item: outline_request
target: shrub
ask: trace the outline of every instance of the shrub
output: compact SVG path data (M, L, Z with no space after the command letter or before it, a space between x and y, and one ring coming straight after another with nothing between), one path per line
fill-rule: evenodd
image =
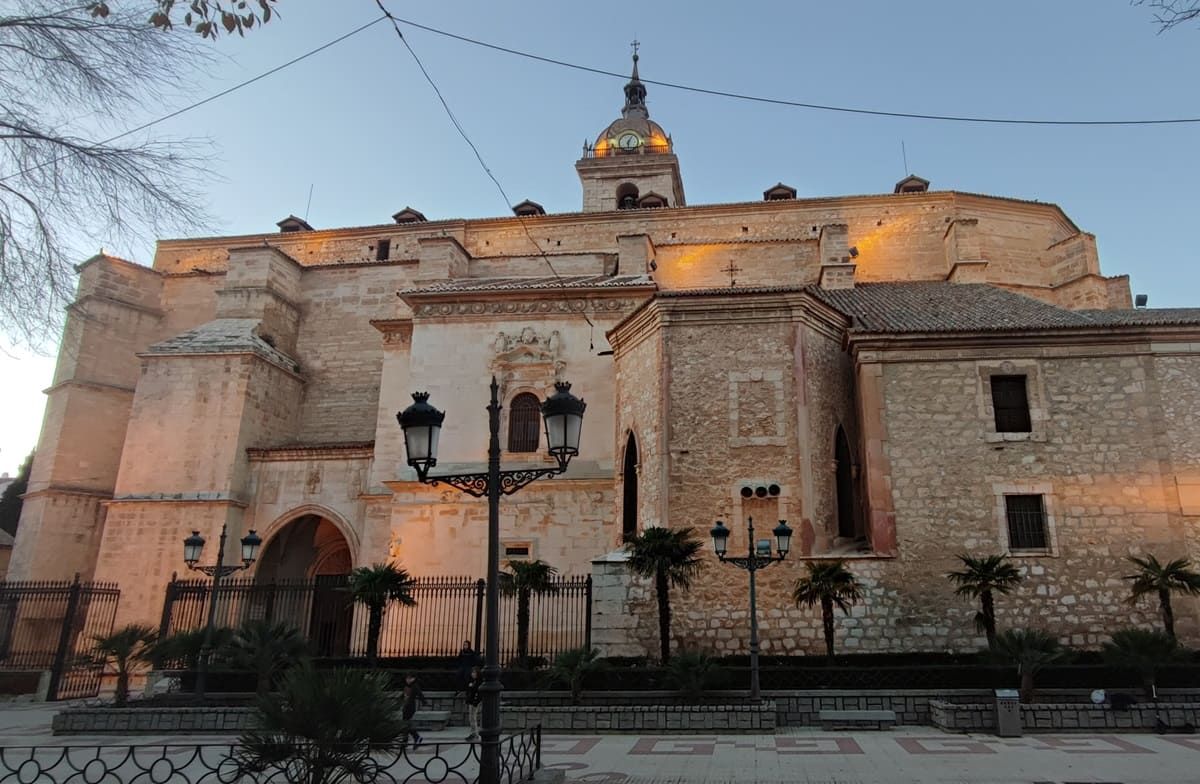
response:
M685 700L691 702L699 702L708 691L716 687L725 674L719 664L709 655L696 651L684 651L677 654L670 662L667 669L667 682L679 691Z

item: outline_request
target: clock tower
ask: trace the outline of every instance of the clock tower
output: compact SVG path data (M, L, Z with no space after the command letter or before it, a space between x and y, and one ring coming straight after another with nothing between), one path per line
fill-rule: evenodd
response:
M646 102L646 88L638 76L638 56L635 43L631 80L624 86L625 102L621 116L600 133L594 143L585 143L583 157L575 164L583 189L583 212L684 206L685 200L678 160L674 153L671 137L656 123L650 120Z

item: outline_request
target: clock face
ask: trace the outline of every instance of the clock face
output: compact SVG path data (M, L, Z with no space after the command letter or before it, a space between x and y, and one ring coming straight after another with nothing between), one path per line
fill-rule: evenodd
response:
M637 148L641 143L641 139L638 134L631 132L626 132L621 135L618 140L619 147L623 150L631 150Z

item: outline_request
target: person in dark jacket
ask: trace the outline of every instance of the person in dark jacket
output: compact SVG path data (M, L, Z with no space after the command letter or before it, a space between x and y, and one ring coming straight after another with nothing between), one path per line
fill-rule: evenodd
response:
M479 654L473 647L470 640L464 640L460 651L457 658L457 688L464 689L471 678L471 674L473 669L481 664Z
M465 740L472 741L479 740L481 701L480 687L481 683L481 669L477 666L472 668L469 680L465 689L465 697L471 731Z
M405 739L411 737L414 742L414 749L419 748L424 740L413 724L413 719L419 704L426 700L415 676L410 674L406 678L406 682L403 692L402 717L407 724Z

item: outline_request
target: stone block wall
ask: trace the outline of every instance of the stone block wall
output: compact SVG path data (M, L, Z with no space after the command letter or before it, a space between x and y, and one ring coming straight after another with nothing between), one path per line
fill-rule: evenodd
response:
M1196 726L1200 721L1200 706L1195 703L1175 703L1166 702L1156 704L1138 703L1125 710L1115 710L1109 706L1078 703L1041 703L1020 706L1022 725L1026 733L1054 732L1059 733L1082 732L1143 732L1155 730L1159 721L1173 727ZM991 703L976 703L956 704L935 700L930 702L930 724L945 731L970 733L995 731L995 706Z
M912 619L889 618L900 625L889 637L895 643L906 635L894 633L909 625L948 625L950 647L972 646L970 619L976 608L949 597L943 575L957 566L956 553L984 554L1009 552L1004 493L1031 493L1045 496L1050 545L1046 552L1013 554L1025 578L1015 592L996 602L1000 627L1040 626L1078 647L1097 647L1112 631L1127 626L1158 626L1155 608L1148 602L1129 608L1126 555L1147 553L1170 559L1189 553L1189 538L1174 495L1175 475L1164 458L1171 454L1167 433L1190 422L1187 414L1177 426L1165 419L1167 412L1180 419L1179 409L1156 381L1156 360L1137 346L1130 349L976 350L945 353L941 362L934 353L894 352L882 367L888 458L900 558L881 571L865 606L866 617L876 623L879 594L901 597L912 609ZM1026 373L1034 417L1033 433L998 440L990 413L986 378L989 373ZM1176 602L1180 632L1188 640L1200 632L1194 599Z

